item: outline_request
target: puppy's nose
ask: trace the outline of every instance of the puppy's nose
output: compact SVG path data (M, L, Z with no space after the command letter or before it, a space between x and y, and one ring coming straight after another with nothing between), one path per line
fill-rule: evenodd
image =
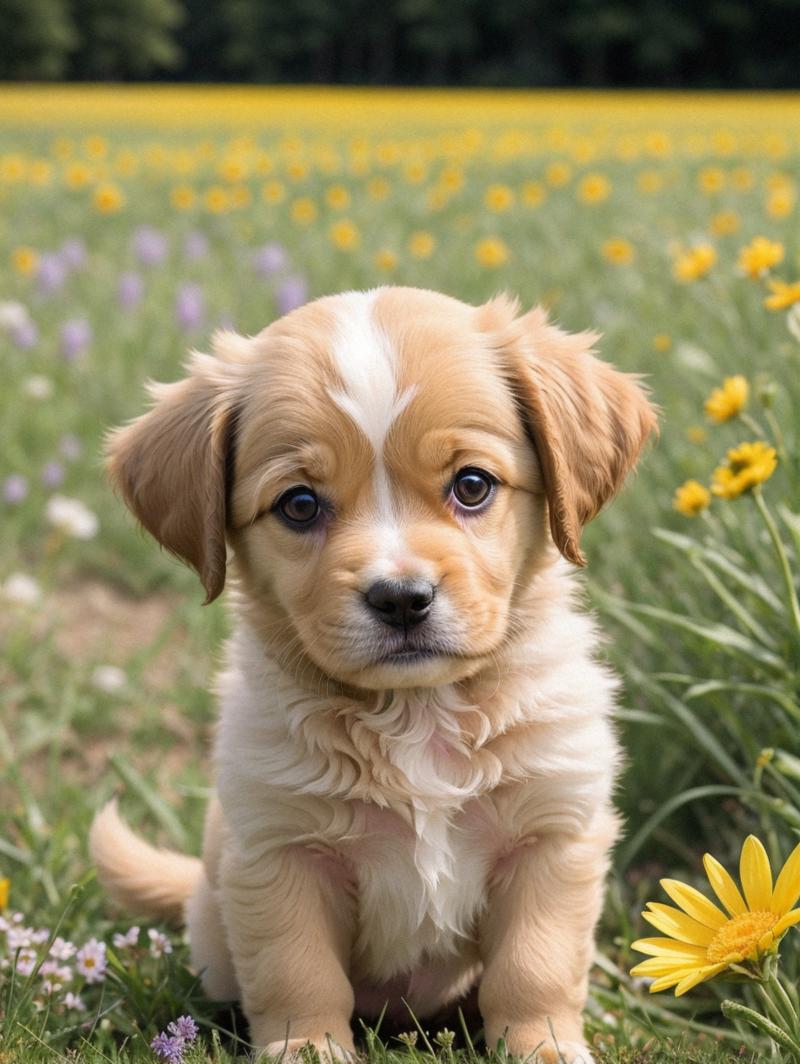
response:
M386 579L375 582L366 593L366 600L375 615L383 622L391 626L406 629L421 623L429 613L435 594L434 586L423 579Z

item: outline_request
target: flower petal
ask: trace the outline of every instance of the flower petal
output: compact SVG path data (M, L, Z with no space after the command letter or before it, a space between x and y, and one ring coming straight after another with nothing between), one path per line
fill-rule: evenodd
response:
M698 945L693 945L670 938L653 937L639 939L631 944L631 948L640 952L654 956L665 956L669 957L679 955L691 959L699 958L704 961L706 954L706 949Z
M691 967L698 967L685 958L675 958L671 959L651 957L637 965L629 971L631 976L660 978L678 971L684 975ZM707 967L701 963L700 967Z
M727 871L712 855L707 853L703 858L704 868L710 884L719 899L732 916L740 915L746 911L747 907L741 894L733 879Z
M743 844L740 857L740 876L745 897L750 911L770 911L772 900L772 874L768 857L763 845L755 836L749 835Z
M662 879L660 883L662 887L669 896L682 910L705 926L717 930L728 922L728 917L699 891L688 885L672 879Z
M660 903L650 902L650 911L644 911L641 915L660 931L669 936L693 945L706 946L714 939L715 932L677 909Z
M649 987L649 992L654 993L671 988L681 981L687 975L695 969L686 969L681 972L675 972L655 980Z
M678 984L675 989L675 996L678 997L683 995L701 982L705 981L714 977L728 966L724 963L719 963L714 965L704 967L686 975Z
M800 896L800 844L798 844L788 858L778 876L773 893L772 902L772 911L781 915L789 911L795 904Z
M795 909L781 917L771 931L775 940L790 927L796 924L800 921L800 909Z

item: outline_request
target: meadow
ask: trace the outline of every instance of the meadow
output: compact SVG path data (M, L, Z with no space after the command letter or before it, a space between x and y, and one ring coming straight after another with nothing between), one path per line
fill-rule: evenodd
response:
M671 876L708 892L701 861L706 850L734 871L745 835L757 834L777 870L800 835L800 614L797 603L800 503L797 433L800 422L800 108L796 97L209 89L4 88L0 94L0 642L0 1062L162 1060L150 1042L182 1015L200 1025L180 1054L187 1061L244 1059L248 1048L240 1014L206 1003L186 963L186 946L175 929L131 925L106 902L89 866L85 839L93 812L117 791L128 819L163 844L198 851L215 708L208 690L227 625L224 603L205 607L196 579L137 530L103 477L103 433L143 410L145 379L174 380L189 349L203 349L220 324L250 334L309 297L390 283L432 287L475 303L503 290L545 307L566 330L597 329L599 354L627 370L644 372L661 413L661 434L619 500L586 531L586 595L608 635L604 650L625 681L618 718L628 754L618 800L628 825L617 851L592 982L586 1029L599 1061L616 1064L656 1061L797 1060L794 1049L719 1003L759 1004L758 984L704 982L683 997L651 993L630 943L648 933L641 906L665 898L658 879ZM387 1042L366 1031L363 1051L372 1061L483 1060L477 1032L423 1032L409 1016L409 1036ZM788 1003L769 1014L780 1029L797 1020L798 944L790 930L780 949Z

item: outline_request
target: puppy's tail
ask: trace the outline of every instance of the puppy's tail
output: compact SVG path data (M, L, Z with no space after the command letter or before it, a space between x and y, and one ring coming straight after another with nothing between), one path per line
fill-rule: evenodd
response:
M182 922L184 906L194 892L203 874L202 860L152 846L133 833L118 814L116 801L112 800L96 816L92 824L89 841L91 854L101 882L118 904L132 912L177 923Z

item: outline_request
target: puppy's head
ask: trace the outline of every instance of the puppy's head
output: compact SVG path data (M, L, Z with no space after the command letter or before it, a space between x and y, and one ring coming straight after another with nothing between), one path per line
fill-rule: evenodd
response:
M111 437L109 465L114 478L137 518L163 545L196 568L212 600L225 584L226 536L235 556L241 593L292 662L309 662L342 683L376 689L449 683L474 673L512 635L516 608L534 574L560 554L581 566L580 530L618 490L656 420L636 380L590 355L591 336L568 336L549 325L541 310L517 318L515 305L502 298L478 309L427 291L390 288L321 299L279 320L250 341L225 333L215 340L216 357L195 356L187 380L157 389L154 409Z

